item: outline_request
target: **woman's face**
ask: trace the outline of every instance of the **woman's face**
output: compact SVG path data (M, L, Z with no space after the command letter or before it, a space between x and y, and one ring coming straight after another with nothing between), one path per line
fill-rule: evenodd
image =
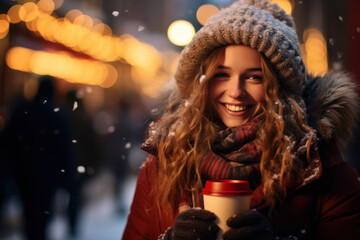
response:
M213 77L210 81L209 86L209 96L212 107L217 113L226 127L232 127L241 125L246 123L261 110L260 105L263 98L263 74L261 66L260 54L255 50L249 47L240 45L230 45L225 48L224 62L218 66Z

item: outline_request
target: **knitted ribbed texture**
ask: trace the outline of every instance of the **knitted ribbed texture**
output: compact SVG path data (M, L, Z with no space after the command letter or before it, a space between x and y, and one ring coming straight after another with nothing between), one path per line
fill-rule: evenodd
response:
M237 44L248 46L259 51L268 61L277 75L280 86L280 89L284 90L291 94L300 94L306 78L306 70L301 56L301 52L294 26L293 18L285 13L277 4L268 2L267 0L241 0L234 3L228 7L220 10L218 14L211 17L204 26L195 35L190 43L182 50L180 61L175 76L182 97L187 98L189 93L184 92L199 70L201 62L216 48L222 46Z

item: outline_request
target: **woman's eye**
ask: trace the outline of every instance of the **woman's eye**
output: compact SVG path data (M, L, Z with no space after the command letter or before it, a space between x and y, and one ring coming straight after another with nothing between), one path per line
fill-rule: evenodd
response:
M250 75L245 77L247 78L245 79L252 80L253 80L257 82L262 82L263 78L262 76L258 75Z
M227 73L216 73L213 78L215 79L228 78L229 77Z

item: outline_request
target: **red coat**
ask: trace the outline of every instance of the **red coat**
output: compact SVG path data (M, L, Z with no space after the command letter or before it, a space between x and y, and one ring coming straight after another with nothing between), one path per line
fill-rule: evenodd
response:
M275 233L280 236L295 236L299 239L360 239L360 177L356 170L349 164L343 161L339 152L336 149L321 155L321 159L326 159L326 162L319 173L320 178L300 188L288 196L286 202L282 204L278 213L272 220ZM151 196L150 192L153 187L153 181L156 175L156 158L150 154L147 161L141 170L139 175L134 198L127 224L123 237L124 240L157 239L160 234L165 232L167 228L173 225L176 216L160 218L157 210L155 201ZM261 194L257 194L262 189L256 189L252 197L252 207L257 207L257 203L261 202ZM267 208L262 208L261 212L267 215Z

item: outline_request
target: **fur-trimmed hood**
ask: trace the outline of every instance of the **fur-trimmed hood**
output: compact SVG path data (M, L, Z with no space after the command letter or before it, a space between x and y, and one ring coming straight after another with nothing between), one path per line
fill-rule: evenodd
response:
M336 142L339 147L344 149L348 142L348 141L352 139L354 131L357 126L357 122L359 115L359 98L357 90L357 85L351 75L347 73L331 71L323 76L312 77L310 76L304 89L303 94L307 109L309 124L312 128L316 129L321 139L326 142Z

